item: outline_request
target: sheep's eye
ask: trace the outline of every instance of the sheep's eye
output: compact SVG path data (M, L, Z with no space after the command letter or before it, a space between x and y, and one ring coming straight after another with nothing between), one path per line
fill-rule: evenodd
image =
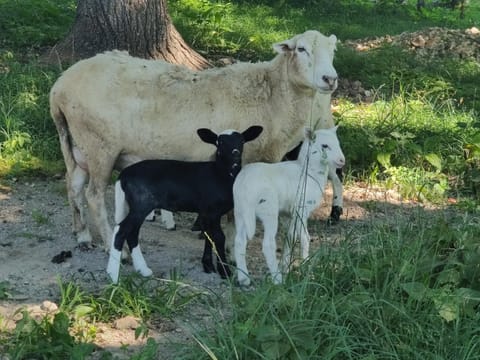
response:
M298 46L298 51L301 52L306 52L306 51L305 47L301 46L299 48Z
M322 144L322 149L330 149L329 145L325 144Z

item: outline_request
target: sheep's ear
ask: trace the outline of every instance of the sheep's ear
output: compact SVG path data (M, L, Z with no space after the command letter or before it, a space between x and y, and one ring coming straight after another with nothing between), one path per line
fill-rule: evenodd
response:
M289 52L294 50L296 45L295 41L294 41L291 39L277 43L273 44L273 50L280 54Z
M197 130L197 132L198 136L206 143L212 144L216 146L218 137L212 130L205 128L201 128Z
M316 135L312 128L308 127L305 127L304 131L304 135L305 139L311 142L315 141L316 137Z
M255 139L262 133L263 129L263 127L261 126L252 126L250 127L242 133L245 143L251 141Z

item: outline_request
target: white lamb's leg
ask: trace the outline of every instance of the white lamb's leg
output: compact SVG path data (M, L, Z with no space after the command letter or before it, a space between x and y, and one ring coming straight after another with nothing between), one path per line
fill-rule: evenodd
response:
M301 253L302 259L306 259L309 255L310 236L308 230L308 216L304 216L301 223L300 228L300 235Z
M282 274L279 268L279 263L277 259L276 252L276 239L275 239L278 227L278 211L277 216L263 217L262 219L264 226L264 237L262 245L262 250L272 277L273 284L278 284L282 283Z
M251 282L248 271L246 261L247 236L245 227L239 224L238 220L236 220L236 234L234 242L234 255L237 268L237 276L239 285L244 286L249 286Z
M162 222L167 230L175 230L176 227L175 222L173 218L173 213L169 211L161 209L161 216Z
M115 237L119 229L119 225L116 225L114 229L111 244L108 263L107 268L107 272L111 279L114 284L118 283L120 267L121 258L122 256L122 252L115 249L114 245Z
M151 276L153 273L152 271L147 265L140 248L140 245L138 245L134 248L131 250L133 265L135 270L145 277Z

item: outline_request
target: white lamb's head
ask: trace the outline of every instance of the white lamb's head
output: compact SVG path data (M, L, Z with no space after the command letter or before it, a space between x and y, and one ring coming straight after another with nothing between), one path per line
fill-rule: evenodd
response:
M329 129L321 129L314 132L308 128L305 129L305 139L299 154L299 160L304 161L308 161L310 166L316 166L316 165L326 161L329 166L337 169L342 168L345 164L345 158L338 139L337 134L338 125Z
M281 54L285 54L289 56L289 79L298 86L310 88L322 93L332 93L337 87L337 80L338 76L333 64L334 53L336 49L336 45L337 39L335 35L325 36L317 31L310 30L302 34L297 35L291 39L280 42L273 45L275 51Z

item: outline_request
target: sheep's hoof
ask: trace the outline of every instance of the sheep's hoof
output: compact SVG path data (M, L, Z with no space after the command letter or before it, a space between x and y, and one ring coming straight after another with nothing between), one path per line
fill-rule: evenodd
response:
M342 207L338 206L332 206L332 208L329 221L332 224L338 223L340 221L340 217L343 213L343 211Z

